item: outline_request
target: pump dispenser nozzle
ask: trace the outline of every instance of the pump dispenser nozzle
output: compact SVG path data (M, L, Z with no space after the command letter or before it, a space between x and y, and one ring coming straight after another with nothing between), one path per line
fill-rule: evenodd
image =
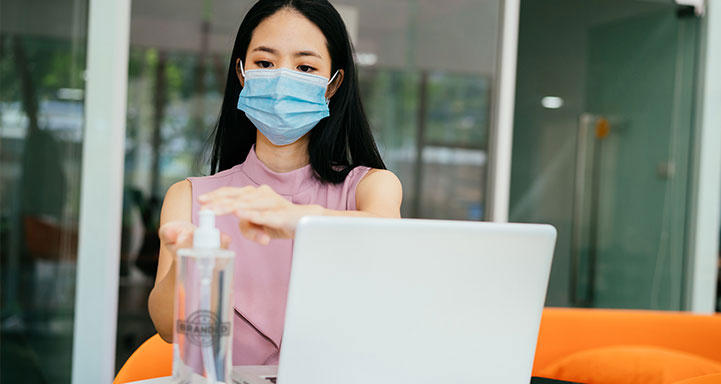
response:
M194 248L216 249L220 247L220 232L215 226L215 213L210 210L200 210L198 213L199 221L199 225L194 232L193 245Z

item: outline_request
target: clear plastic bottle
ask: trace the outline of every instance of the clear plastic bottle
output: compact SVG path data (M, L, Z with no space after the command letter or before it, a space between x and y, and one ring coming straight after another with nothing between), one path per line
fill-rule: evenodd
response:
M220 248L220 233L215 227L215 214L208 210L200 210L199 215L199 225L194 232L193 249L179 249L175 292L173 382L178 383L204 383L231 383L232 353L232 323L233 319L232 288L234 252Z

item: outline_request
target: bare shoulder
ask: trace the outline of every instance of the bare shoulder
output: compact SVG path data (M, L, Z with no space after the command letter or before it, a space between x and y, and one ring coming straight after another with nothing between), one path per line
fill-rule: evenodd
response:
M388 170L378 169L370 169L367 173L361 180L356 189L356 198L358 210L365 211L374 211L382 216L399 217L402 200L402 184L396 175L392 172Z
M161 224L166 222L178 220L191 221L192 199L192 187L190 182L186 179L175 183L168 188L163 203L161 214Z
M169 187L166 193L166 200L170 197L183 196L191 196L192 192L190 180L184 179L173 184Z
M379 169L371 168L361 180L358 185L358 189L362 186L370 187L370 188L383 186L384 187L396 188L401 189L402 187L401 183L398 177L391 171L383 169Z

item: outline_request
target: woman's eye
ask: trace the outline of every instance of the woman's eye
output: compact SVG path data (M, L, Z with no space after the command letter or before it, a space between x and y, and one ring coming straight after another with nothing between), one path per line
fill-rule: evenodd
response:
M315 71L315 68L312 67L307 65L301 65L297 68L302 72L310 72Z
M255 63L258 67L263 68L270 68L272 65L272 63L268 61L260 60L262 61L256 61Z

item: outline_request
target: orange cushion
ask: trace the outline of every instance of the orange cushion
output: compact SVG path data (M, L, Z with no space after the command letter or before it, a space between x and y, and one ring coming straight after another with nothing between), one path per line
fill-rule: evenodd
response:
M721 364L712 360L692 354L665 348L649 346L613 346L580 351L568 356L548 366L540 372L539 376L562 380L586 383L601 384L621 384L672 383L681 380L714 373L721 373Z
M721 363L721 314L709 315L701 315L684 312L574 308L545 308L543 312L533 370L536 375L551 364L571 354L593 348L599 348L623 345L650 345L690 353Z
M721 373L717 374L706 375L685 380L680 381L673 384L717 384L721 383Z
M172 373L172 363L173 349L172 344L166 343L157 333L141 345L130 357L119 371L112 384L119 384L160 377L170 376Z

